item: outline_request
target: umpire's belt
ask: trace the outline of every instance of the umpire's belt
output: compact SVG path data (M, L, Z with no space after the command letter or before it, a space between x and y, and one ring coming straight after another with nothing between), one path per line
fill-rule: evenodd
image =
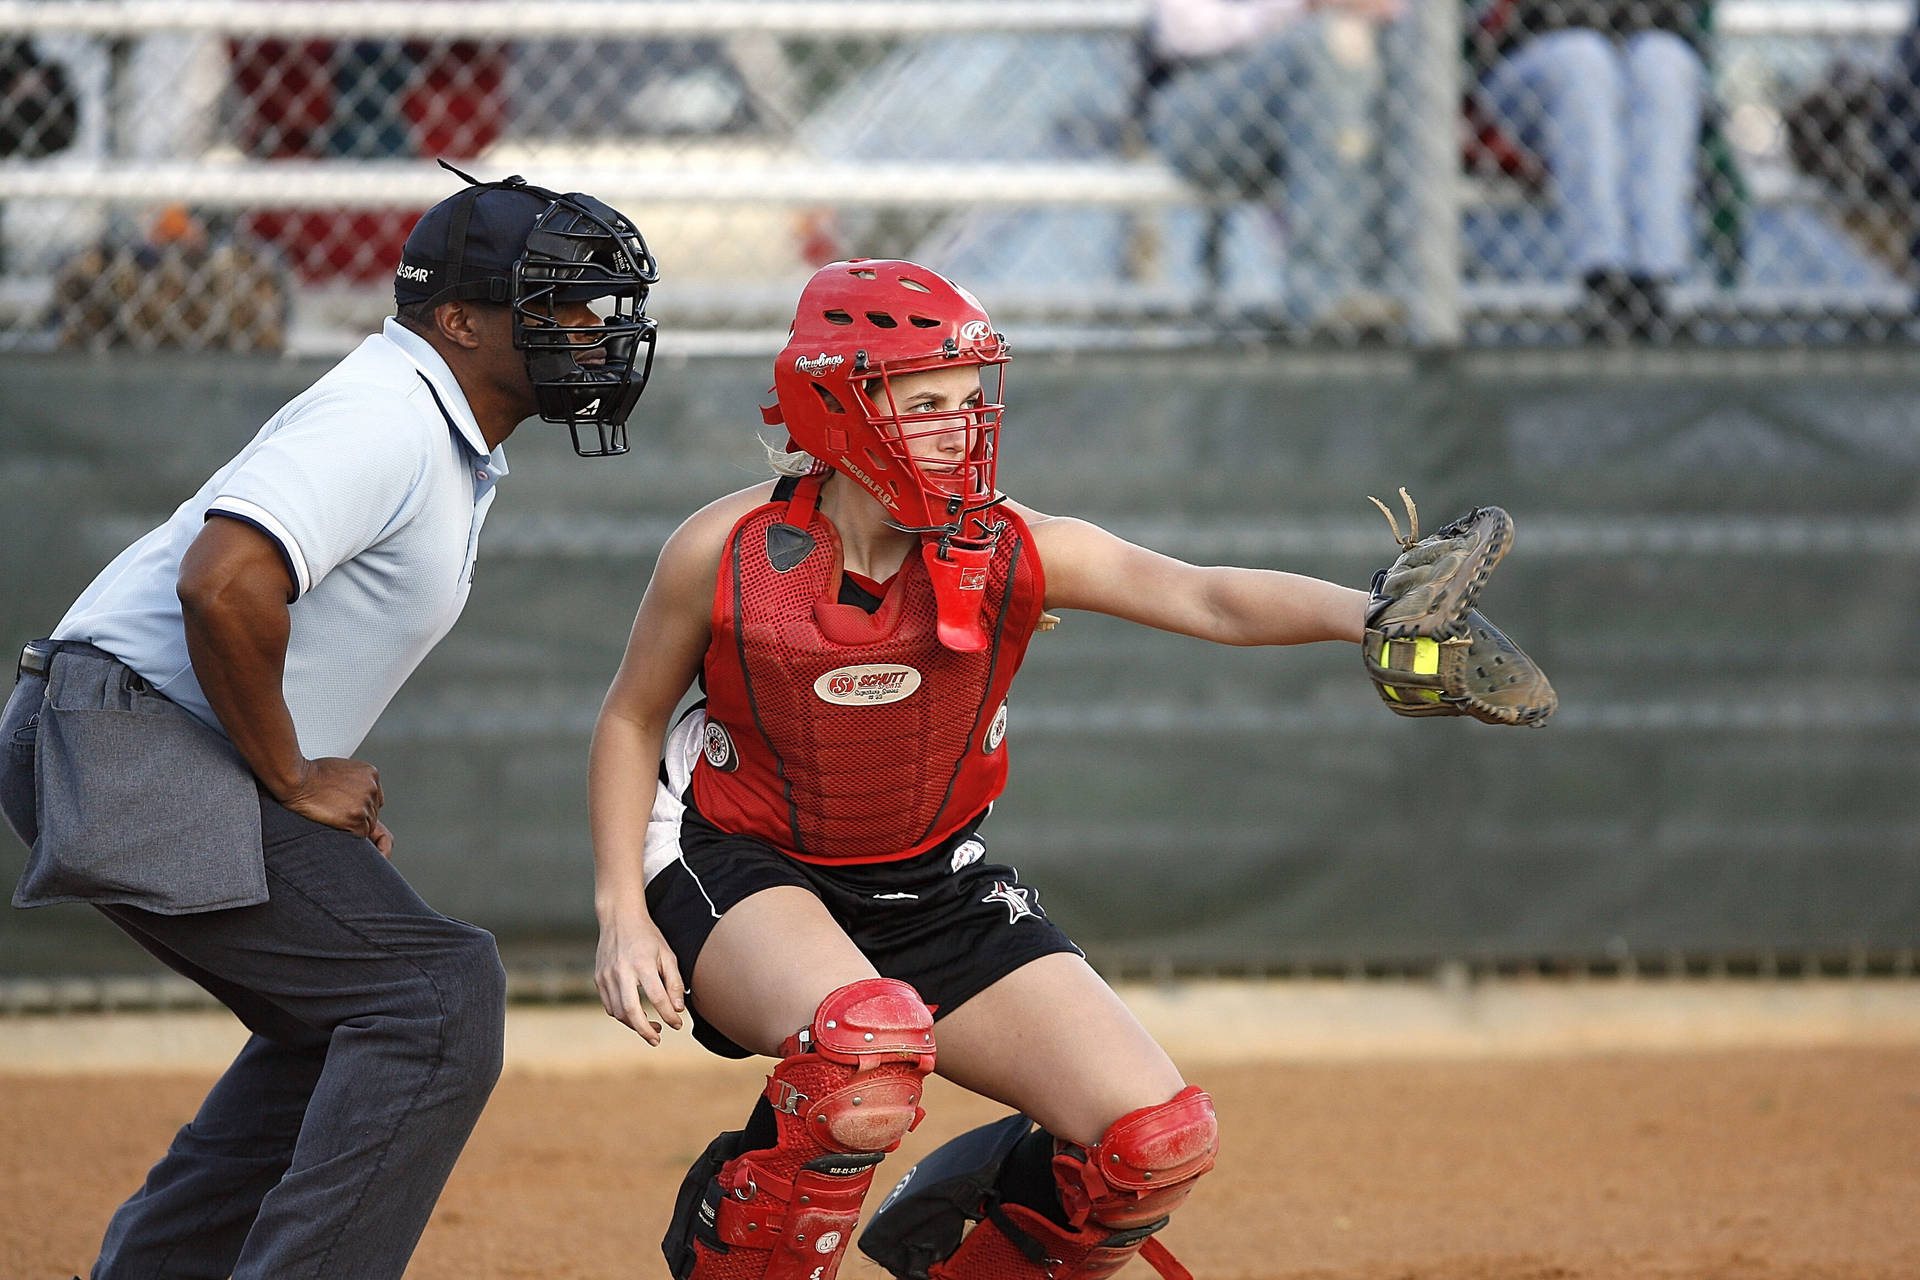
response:
M17 666L16 683L20 676L27 675L48 676L55 655L64 651L76 651L103 658L113 659L113 655L87 642L43 639L30 641L24 646Z
M19 675L45 675L49 669L54 651L51 646L41 647L46 642L29 642L23 649L18 663L16 680Z

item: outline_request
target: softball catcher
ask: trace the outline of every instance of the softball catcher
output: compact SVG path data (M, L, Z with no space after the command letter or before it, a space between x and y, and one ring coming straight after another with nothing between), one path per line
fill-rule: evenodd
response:
M1169 1278L1188 1274L1154 1238L1215 1162L1219 1133L1211 1097L1190 1083L1089 966L1016 869L990 855L985 821L1007 781L1010 687L1031 640L1061 610L1086 609L1221 643L1283 645L1328 641L1388 646L1368 661L1394 709L1473 708L1448 685L1429 703L1418 651L1399 667L1392 645L1473 647L1472 603L1510 538L1504 516L1408 539L1371 594L1310 577L1259 569L1196 567L1013 501L996 487L1009 345L970 293L909 261L856 260L823 266L803 291L763 418L788 434L768 449L778 478L709 504L668 539L595 730L591 783L601 941L595 977L606 1009L651 1043L683 1024L714 1053L777 1059L743 1128L720 1135L687 1173L663 1247L675 1280L833 1280L880 1162L923 1116L923 1080L934 1070L1019 1112L947 1143L898 1183L860 1245L895 1276L948 1280L1097 1280L1142 1255ZM680 700L697 681L705 700L676 721Z

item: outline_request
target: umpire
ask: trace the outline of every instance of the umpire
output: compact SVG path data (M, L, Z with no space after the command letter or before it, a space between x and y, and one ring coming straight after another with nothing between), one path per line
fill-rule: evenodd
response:
M518 179L470 185L425 213L408 238L396 277L397 316L278 414L166 522L118 555L45 639L27 644L1 723L0 811L32 851L13 904L92 903L162 962L219 997L254 1034L109 1227L92 1278L399 1278L501 1068L505 978L491 934L431 909L391 865L379 772L351 756L401 684L458 617L468 597L480 528L507 468L501 445L525 417L566 424L586 457L625 452L625 425L650 371L655 329L644 308L657 268L629 220L591 196L549 192Z

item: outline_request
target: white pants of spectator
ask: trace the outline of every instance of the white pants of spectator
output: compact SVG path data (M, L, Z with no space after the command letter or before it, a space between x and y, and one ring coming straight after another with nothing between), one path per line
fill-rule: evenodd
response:
M1620 41L1590 29L1569 29L1536 36L1489 72L1484 83L1488 105L1507 128L1545 158L1558 194L1571 267L1581 275L1613 269L1668 280L1684 275L1693 255L1696 172L1706 75L1700 57L1683 38L1665 31L1648 31Z

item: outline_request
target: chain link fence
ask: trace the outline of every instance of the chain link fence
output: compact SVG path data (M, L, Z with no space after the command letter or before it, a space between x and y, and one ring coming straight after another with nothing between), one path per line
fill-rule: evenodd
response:
M1227 330L1290 342L1413 345L1878 341L1909 336L1920 191L1920 47L1905 0L1257 0L749 0L424 4L379 0L0 0L0 344L12 349L211 348L327 354L345 349L390 309L391 270L411 221L453 186L431 160L601 195L636 217L664 267L655 305L671 344L760 351L813 265L846 254L906 255L934 262L975 288L1005 322L1068 342L1136 342Z

